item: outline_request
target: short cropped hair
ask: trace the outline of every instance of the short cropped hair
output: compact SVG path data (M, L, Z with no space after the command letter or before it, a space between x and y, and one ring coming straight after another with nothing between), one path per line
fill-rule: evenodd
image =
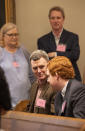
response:
M65 14L63 8L62 8L58 6L56 6L52 7L49 11L49 12L48 16L50 20L51 12L53 11L57 11L61 12L62 15L65 20Z
M56 75L56 73L63 79L70 79L74 78L75 75L73 67L71 62L67 57L63 56L57 56L55 57L49 61L47 66L49 71L53 77L54 76Z
M39 58L44 58L47 62L49 59L48 55L45 51L41 50L36 50L33 52L32 53L30 56L30 62L31 60L35 61L41 59Z

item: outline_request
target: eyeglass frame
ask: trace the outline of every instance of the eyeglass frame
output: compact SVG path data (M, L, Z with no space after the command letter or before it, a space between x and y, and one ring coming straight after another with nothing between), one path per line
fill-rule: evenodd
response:
M14 37L14 36L16 37L20 34L18 33L12 33L10 34L6 33L6 35L10 37Z

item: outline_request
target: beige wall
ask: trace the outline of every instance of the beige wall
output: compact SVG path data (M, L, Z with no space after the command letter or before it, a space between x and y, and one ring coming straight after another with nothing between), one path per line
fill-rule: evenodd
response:
M31 52L36 49L37 49L37 38L41 36L46 33L48 33L51 29L50 25L49 24L48 16L48 12L51 7L56 5L61 6L64 8L66 16L64 27L69 30L78 34L79 36L80 45L81 53L80 58L78 62L79 67L81 72L81 74L83 74L83 70L85 65L85 59L84 61L85 55L85 45L84 40L85 34L84 36L85 28L85 13L84 15L85 9L85 0L16 0L16 21L20 34L20 39L21 43L23 43L27 49Z

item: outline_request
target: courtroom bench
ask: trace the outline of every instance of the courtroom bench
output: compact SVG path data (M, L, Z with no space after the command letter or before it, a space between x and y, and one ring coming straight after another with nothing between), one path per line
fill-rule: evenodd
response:
M41 114L29 113L14 111L9 111L4 115L2 115L1 120L1 128L4 129L6 130L4 131L80 131L80 128L85 124L85 120L83 119L74 118L64 117L59 116L45 115Z

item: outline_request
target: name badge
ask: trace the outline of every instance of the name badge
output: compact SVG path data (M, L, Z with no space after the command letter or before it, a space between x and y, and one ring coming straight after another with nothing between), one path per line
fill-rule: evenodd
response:
M58 45L56 50L58 51L65 52L66 50L66 45L62 44L60 44Z
M63 113L65 110L66 104L66 100L65 100L62 105L62 108L61 112Z
M36 106L38 106L44 108L45 108L46 102L46 100L41 99L37 99L36 102Z
M17 62L13 62L13 66L15 67L19 67L19 64Z

